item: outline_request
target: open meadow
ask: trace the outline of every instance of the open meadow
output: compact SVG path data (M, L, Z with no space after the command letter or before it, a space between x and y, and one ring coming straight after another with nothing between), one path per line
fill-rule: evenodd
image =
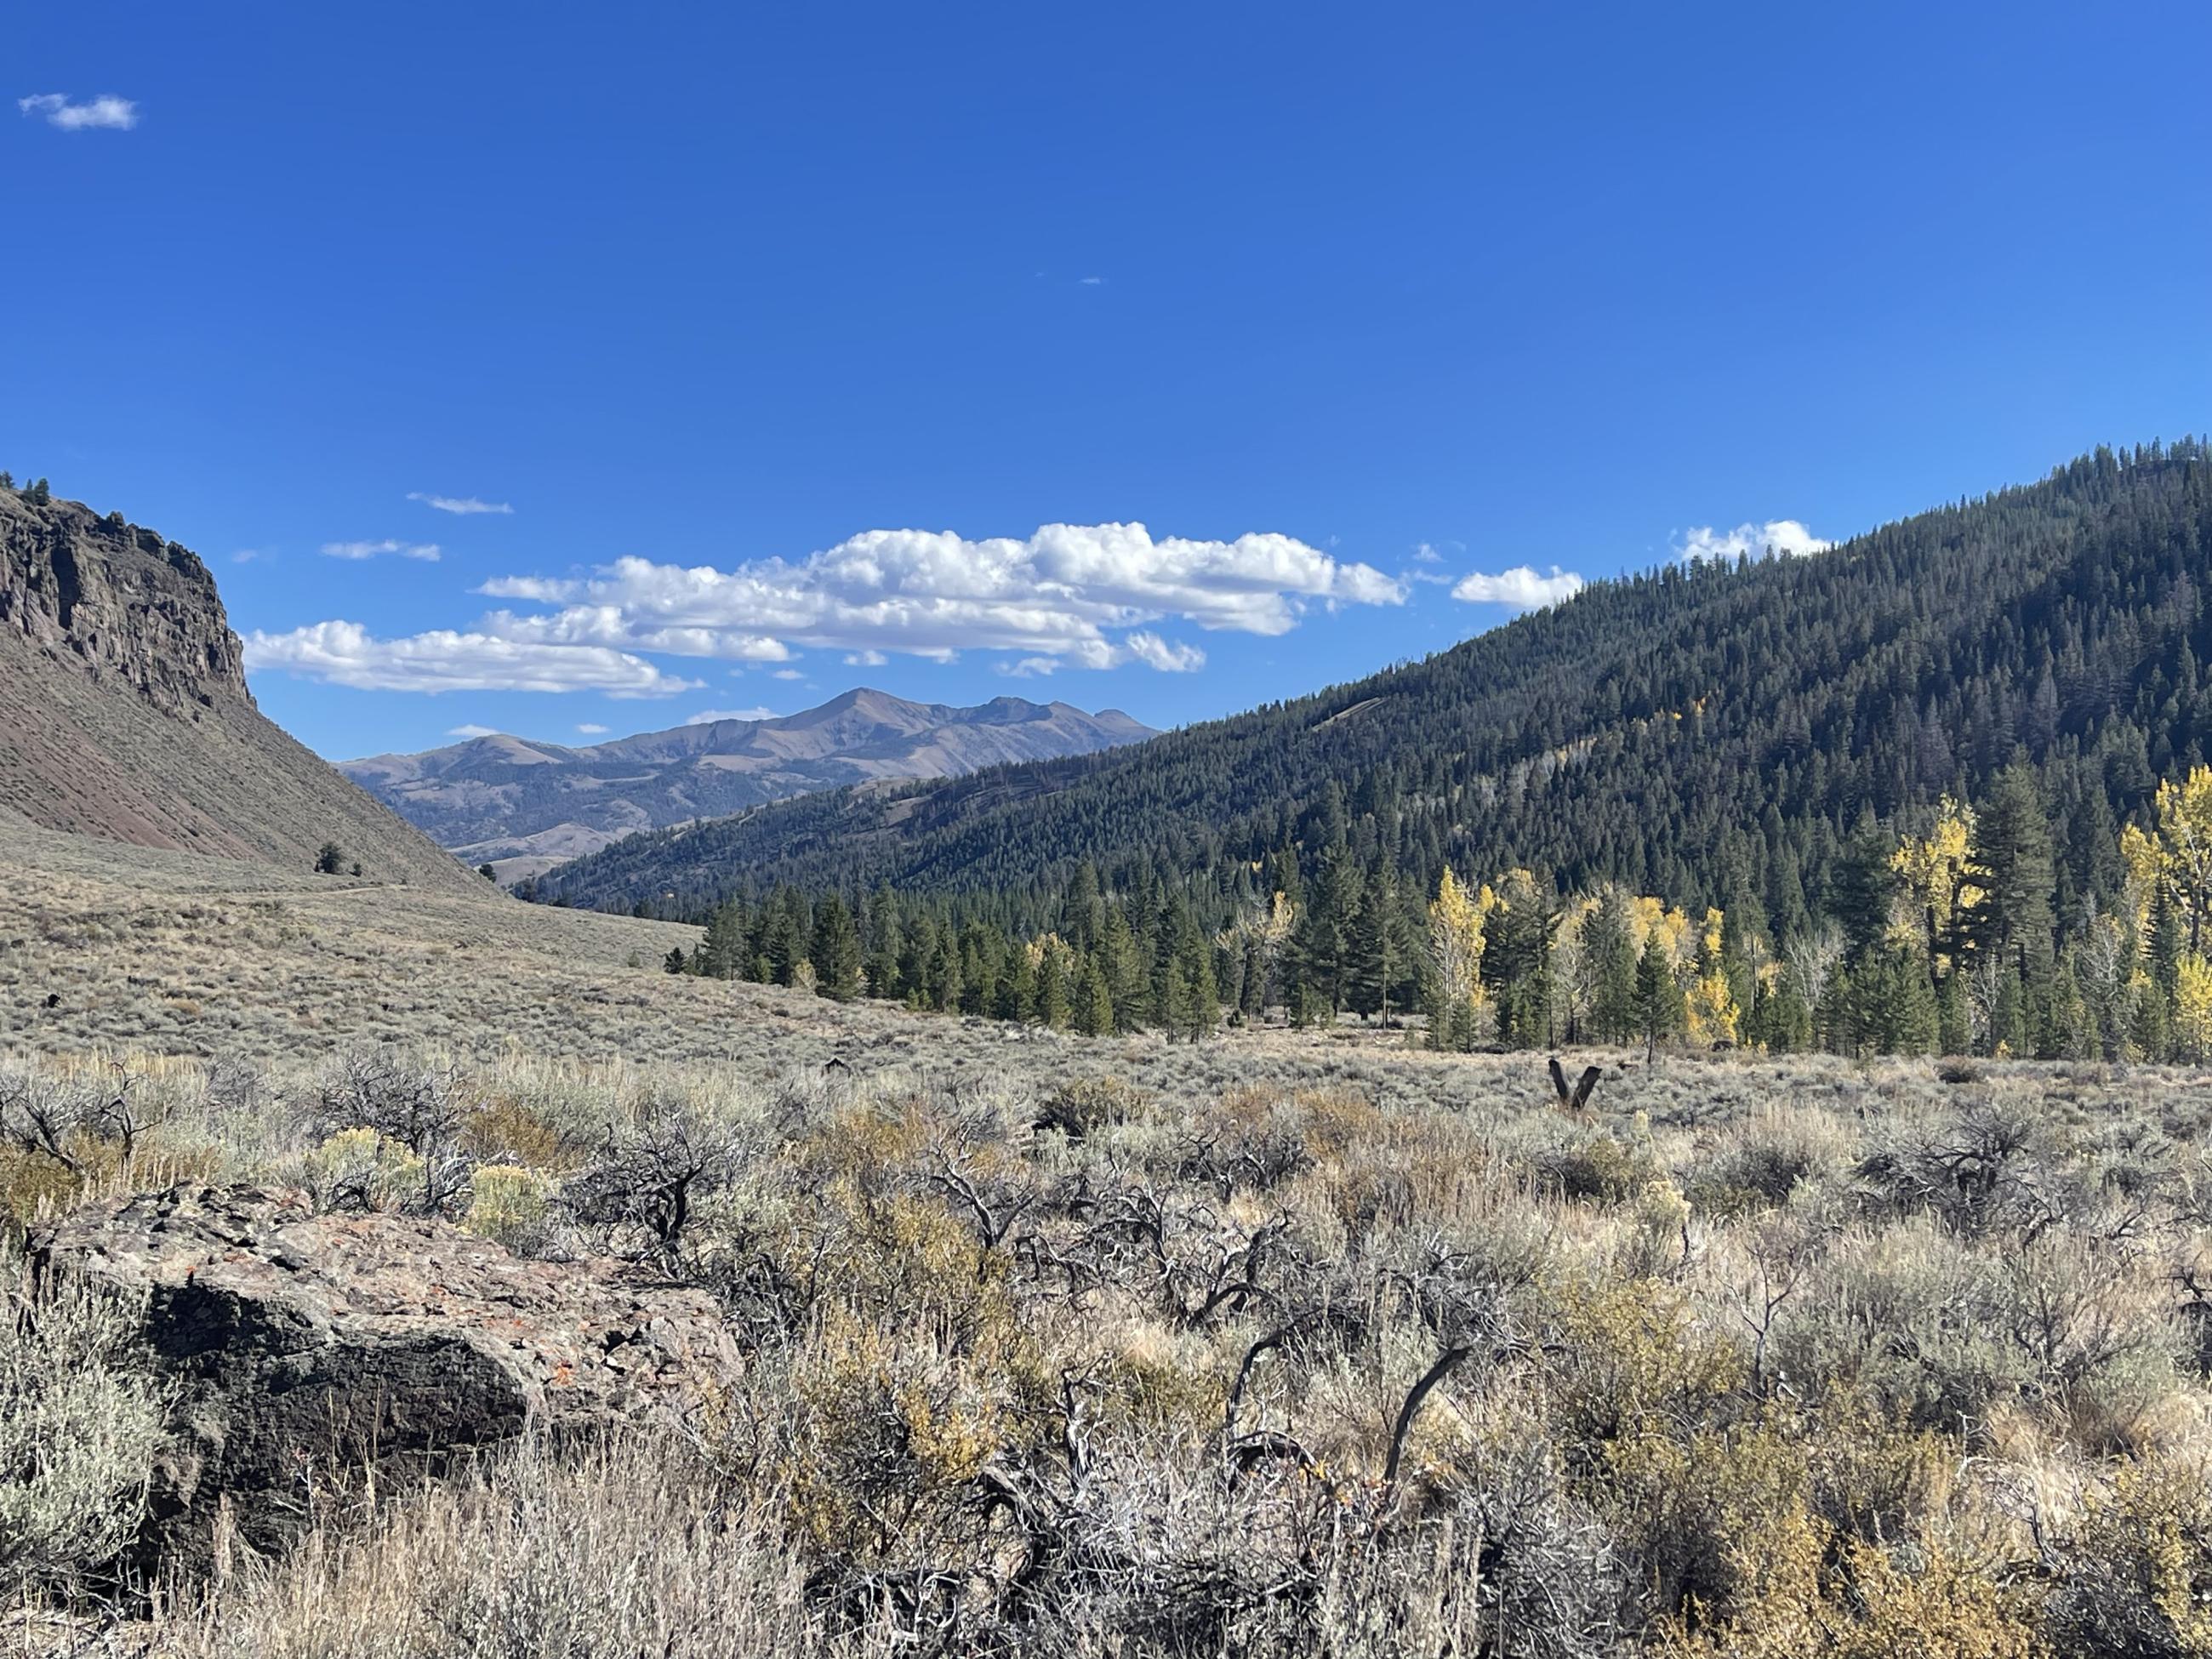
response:
M235 864L22 832L0 854L4 1194L30 1237L76 1205L184 1182L282 1187L324 1215L433 1217L533 1262L592 1261L712 1296L737 1360L683 1412L581 1442L522 1437L301 1513L282 1547L218 1553L216 1570L132 1587L107 1569L161 1434L125 1322L27 1317L52 1291L18 1291L0 1437L74 1410L106 1424L100 1449L20 1492L9 1592L55 1591L77 1611L24 1615L25 1638L189 1656L1051 1653L2185 1655L2212 1651L2204 1565L2212 1540L2212 1074L2116 1066L1596 1054L1602 1076L1583 1110L1559 1104L1539 1055L1431 1054L1382 1030L1090 1040L660 974L658 957L693 929L270 874Z

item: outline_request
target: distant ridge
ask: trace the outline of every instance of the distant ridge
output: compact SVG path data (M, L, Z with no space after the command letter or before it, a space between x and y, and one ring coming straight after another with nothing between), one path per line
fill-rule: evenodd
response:
M68 501L40 501L14 489L0 488L0 819L11 812L46 828L130 843L266 862L309 874L319 847L331 841L371 879L456 888L473 879L453 859L343 778L259 713L244 681L241 642L230 628L213 578L199 557L155 532Z
M1092 714L1063 702L1039 703L1006 696L975 708L916 702L863 687L793 715L705 721L577 748L495 734L416 755L386 755L339 763L339 769L469 862L492 861L511 879L605 847L630 833L732 813L807 793L877 780L945 779L1001 763L1080 755L1146 739L1156 733L1115 709Z

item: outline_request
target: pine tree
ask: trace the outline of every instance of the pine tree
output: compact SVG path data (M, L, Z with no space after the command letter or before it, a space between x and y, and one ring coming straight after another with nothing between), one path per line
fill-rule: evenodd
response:
M879 884L867 906L867 952L866 973L867 995L876 999L896 1000L903 993L901 963L904 944L904 930L897 897L889 883Z
M709 921L700 953L705 960L698 972L719 979L730 979L740 973L745 953L747 930L744 908L742 900L733 897L715 908Z
M1075 1030L1088 1037L1109 1035L1115 1028L1115 1012L1110 989L1106 975L1097 955L1085 955L1078 977L1072 1017Z
M1968 878L1980 893L1967 908L1963 932L1973 951L1990 959L2005 961L2025 980L2045 969L2051 951L2052 859L2049 819L2031 768L2016 762L1998 774L1986 800L1977 813L1967 865Z
M1036 973L1035 1011L1037 1022L1050 1029L1063 1029L1068 1024L1070 1018L1069 988L1066 981L1063 948L1049 941L1041 954Z
M1599 1040L1616 1043L1628 1042L1641 1034L1638 1008L1638 959L1624 895L1610 889L1583 926L1583 946L1590 959L1593 989L1590 1007L1590 1023Z
M834 893L825 896L815 908L814 930L807 957L813 967L817 994L836 1000L849 1000L860 992L861 974L861 945L858 930L843 900Z
M1655 1054L1658 1041L1680 1030L1684 1024L1685 1001L1662 939L1656 930L1648 937L1638 963L1636 984L1637 1022L1645 1043L1647 1061Z
M1402 972L1402 927L1395 872L1379 857L1363 884L1359 911L1351 934L1346 1001L1352 1011L1365 1018L1382 1014L1387 1024L1393 985Z

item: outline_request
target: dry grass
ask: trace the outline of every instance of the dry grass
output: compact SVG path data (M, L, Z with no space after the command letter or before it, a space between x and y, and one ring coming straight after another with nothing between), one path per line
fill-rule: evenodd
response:
M338 1116L375 1117L376 1066L435 1075L475 1181L442 1200L452 1215L522 1250L647 1252L722 1297L746 1359L685 1439L562 1461L532 1448L178 1594L144 1641L198 1659L318 1655L1275 1654L2199 1655L2212 1652L2212 1077L2179 1071L1997 1064L1948 1082L1931 1062L1687 1057L1609 1073L1586 1114L1559 1112L1537 1057L1430 1055L1390 1034L1245 1032L1194 1046L1066 1038L661 975L651 965L681 929L481 901L275 882L228 867L74 845L9 850L0 998L17 1014L62 982L106 997L15 1027L7 1087L53 1091L120 1064L149 1128L130 1154L88 1131L70 1174L20 1145L0 1173L21 1215L186 1172L290 1182L337 1202L418 1202L404 1151ZM639 1183L672 1164L699 1171L686 1224L667 1236Z

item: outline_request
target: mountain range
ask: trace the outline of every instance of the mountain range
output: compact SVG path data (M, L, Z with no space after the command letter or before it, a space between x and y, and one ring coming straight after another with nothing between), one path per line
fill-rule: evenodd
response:
M328 842L371 880L450 888L477 880L447 854L353 785L259 713L244 680L242 645L228 623L212 576L198 556L154 531L37 492L0 488L0 818L134 844L266 862L308 873Z
M491 734L421 754L380 756L339 763L339 770L470 863L492 862L503 880L528 876L642 830L722 816L811 792L878 781L949 778L1008 763L1079 755L1144 740L1158 734L1115 709L1092 714L1063 702L1042 704L1009 696L968 708L914 702L862 688L792 716L711 720L579 748Z

